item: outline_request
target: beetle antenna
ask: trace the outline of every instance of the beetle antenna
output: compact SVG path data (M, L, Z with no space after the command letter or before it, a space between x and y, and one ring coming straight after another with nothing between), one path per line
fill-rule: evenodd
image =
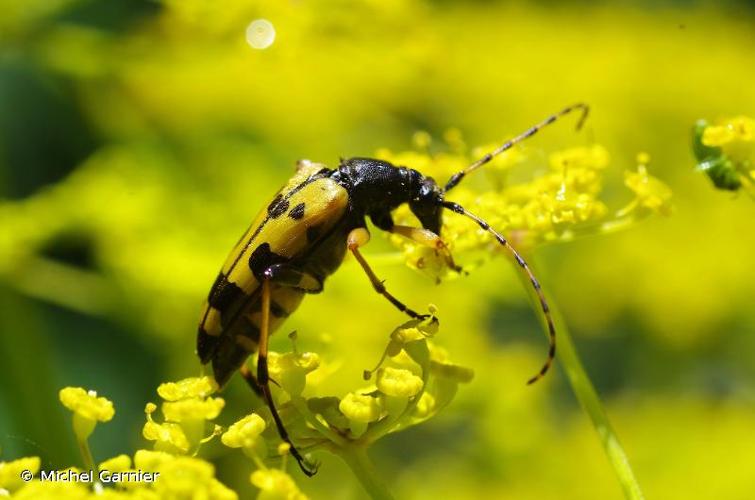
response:
M543 365L538 373L527 381L527 384L532 384L537 381L545 375L551 366L555 358L556 340L555 324L551 314L550 309L540 284L527 263L519 253L508 241L504 236L489 226L489 224L479 217L469 212L463 207L456 203L448 201L444 201L440 204L445 208L474 220L482 229L492 234L500 244L506 248L513 256L518 264L526 273L539 299L540 305L546 321L549 335L549 348L547 360Z
M469 173L479 168L489 162L494 158L515 145L534 135L541 129L553 123L559 118L564 116L576 110L581 110L582 112L576 127L577 130L581 129L589 113L589 106L583 103L576 103L548 117L520 134L509 140L493 151L488 153L481 158L477 160L463 170L453 175L449 180L443 190L444 193L449 191L453 188Z

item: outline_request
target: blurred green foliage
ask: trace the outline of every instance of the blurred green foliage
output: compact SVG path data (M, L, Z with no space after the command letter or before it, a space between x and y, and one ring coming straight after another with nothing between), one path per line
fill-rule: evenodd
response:
M378 149L405 150L417 129L439 136L456 126L470 144L498 142L572 101L587 101L594 110L582 134L558 124L528 143L528 176L547 167L547 151L599 142L612 154L604 197L619 206L626 201L621 176L640 150L651 154L653 173L673 189L676 211L668 218L648 221L625 232L539 248L536 269L560 307L649 498L749 498L754 488L755 341L751 299L755 290L755 227L752 199L712 190L707 179L695 173L688 128L698 119L755 114L754 13L739 3L589 4L400 1L246 2L97 0L0 0L0 459L39 454L50 468L76 462L76 449L56 393L64 384L98 388L119 408L108 433L92 435L92 448L98 460L145 445L124 439L139 436L145 404L160 381L199 373L193 338L200 304L230 246L303 157L334 165L339 156L373 155ZM544 354L544 342L514 271L503 259L441 287L381 255L395 250L376 237L366 254L395 293L417 307L436 302L442 312L443 344L462 365L475 367L476 379L439 418L378 444L373 457L399 497L619 498L622 493L591 428L558 370L533 388L523 385ZM371 289L357 265L348 259L320 296L309 297L285 327L298 330L302 346L342 360L341 375L322 382L328 392L340 393L380 356L387 334L401 319ZM313 497L358 498L362 491L340 462L328 459L313 480L296 480ZM245 465L219 446L210 453L222 481L251 496ZM278 35L270 48L254 51L244 40L245 27L256 18L270 19ZM236 379L226 391L228 424L247 412L253 399ZM277 335L272 344L285 349L286 335Z

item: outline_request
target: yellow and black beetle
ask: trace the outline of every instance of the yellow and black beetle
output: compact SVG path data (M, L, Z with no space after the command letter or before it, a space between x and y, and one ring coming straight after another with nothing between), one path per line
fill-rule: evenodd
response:
M362 267L376 290L401 311L413 318L423 317L388 292L382 282L373 272L358 249L370 240L365 221L368 217L377 228L409 238L418 243L433 247L443 254L449 266L458 270L441 236L442 210L446 209L474 220L480 228L491 233L501 245L508 249L528 277L538 297L548 328L550 347L547 360L538 373L527 382L533 383L544 375L552 364L555 353L555 326L539 283L525 261L503 236L484 221L458 204L445 199L446 194L468 174L561 117L575 110L582 110L578 129L588 114L588 106L576 103L533 126L452 176L443 188L417 170L370 158L353 158L341 161L337 170L304 160L298 163L297 172L258 216L234 247L210 290L199 324L197 340L197 352L203 364L211 362L216 381L222 388L237 369L257 393L263 396L273 416L281 438L291 446L290 451L306 474L311 475L317 470L308 464L290 440L275 407L270 390L267 364L268 338L297 307L305 294L322 292L325 279L339 267L347 251L351 252ZM405 202L421 224L421 228L394 225L391 212ZM256 379L244 362L255 351L258 356Z

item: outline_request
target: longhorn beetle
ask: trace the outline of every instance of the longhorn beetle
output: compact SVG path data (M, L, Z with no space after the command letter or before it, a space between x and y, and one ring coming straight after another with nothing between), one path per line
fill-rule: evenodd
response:
M306 160L298 161L296 173L258 216L232 250L210 290L198 327L197 352L203 365L211 362L216 382L222 388L238 369L252 389L264 399L271 412L281 438L290 445L290 450L304 473L311 476L317 468L308 463L293 444L277 412L270 390L267 360L269 337L298 306L304 295L322 292L325 279L339 267L347 251L352 253L369 278L374 289L398 309L412 318L424 318L391 294L372 270L359 250L371 238L366 226L367 216L378 229L397 234L438 250L452 269L458 270L440 233L443 209L468 217L510 252L527 276L538 297L548 330L550 346L547 359L538 373L527 381L529 385L540 379L550 368L555 356L555 325L539 283L526 262L501 234L483 220L460 205L446 199L446 195L470 173L559 118L576 110L582 111L577 128L581 127L589 111L588 105L579 103L565 108L509 140L451 177L443 188L417 170L370 158L352 158L341 161L336 170ZM421 224L422 228L394 225L391 212L405 202ZM256 378L244 362L256 351L258 361Z

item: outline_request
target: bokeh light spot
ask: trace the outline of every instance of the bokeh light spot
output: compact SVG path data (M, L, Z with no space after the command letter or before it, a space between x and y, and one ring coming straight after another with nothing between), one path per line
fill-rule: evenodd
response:
M246 40L251 47L255 49L266 49L275 41L275 29L273 25L270 21L263 19L257 19L250 23L246 30Z

